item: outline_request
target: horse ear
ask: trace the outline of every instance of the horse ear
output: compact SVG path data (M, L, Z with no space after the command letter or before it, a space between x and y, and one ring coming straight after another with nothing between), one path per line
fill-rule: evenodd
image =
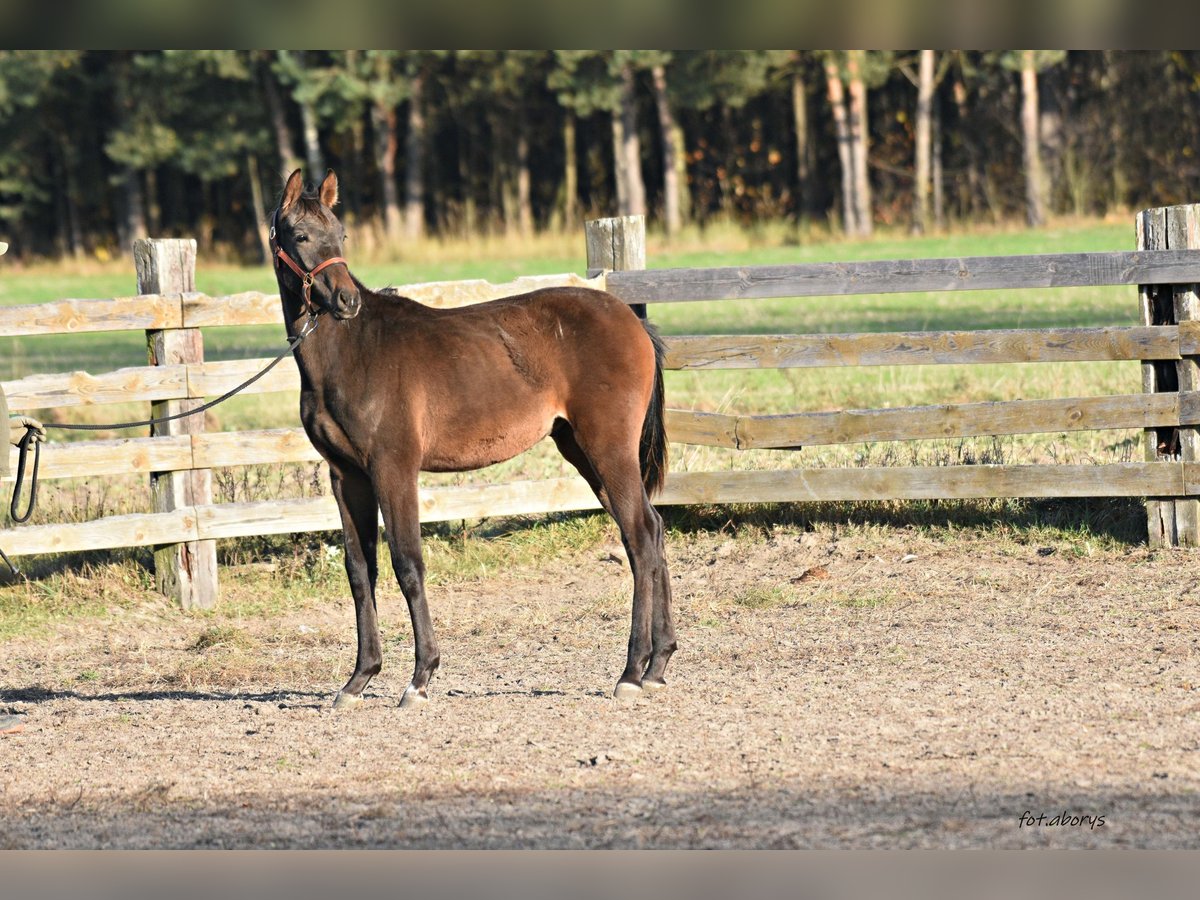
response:
M303 189L303 182L301 169L297 168L290 176L286 184L280 206L280 211L286 213L291 206L299 199Z
M336 174L330 169L321 184L319 190L319 195L320 201L324 206L332 208L338 201L338 182Z

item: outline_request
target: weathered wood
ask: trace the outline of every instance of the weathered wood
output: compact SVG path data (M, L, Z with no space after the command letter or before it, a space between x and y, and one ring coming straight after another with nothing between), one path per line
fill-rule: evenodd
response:
M58 374L33 375L3 383L11 411L88 405L176 399L188 396L187 369L182 365L155 367L128 367L95 376L83 371Z
M1088 398L1006 401L785 415L737 417L733 445L741 449L765 449L815 445L958 438L962 437L1136 428L1149 424L1180 424L1180 396L1172 394L1152 395L1137 394Z
M321 459L302 428L280 429L205 434L194 436L194 457L196 466L215 468L255 464L275 464L316 461Z
M706 268L651 269L637 272L613 272L608 278L607 289L625 302L633 304L703 300L848 295L936 291L1184 283L1200 281L1200 254L1189 250L1170 250L1155 252L1113 252L820 263Z
M1197 215L1200 210L1199 206L1173 206L1166 210L1168 247L1177 250L1185 248L1200 249L1200 220ZM1193 499L1176 499L1177 541L1182 546L1200 546L1200 501ZM1192 283L1172 285L1174 319L1176 323L1200 321L1200 300L1197 295L1198 276ZM1200 433L1196 428L1180 425L1178 442L1179 458L1186 463L1200 462ZM1200 388L1200 368L1195 359L1185 358L1176 363L1177 390L1181 392L1194 392Z
M189 468L194 464L191 440L188 436L141 438L69 442L49 441L42 446L39 479L55 479L77 477L93 477L153 472ZM10 462L14 473L18 450L11 448Z
M604 290L606 280L603 273L593 277L585 278L573 273L521 277L505 283L494 283L484 280L470 280L411 284L395 286L392 290L399 294L429 306L439 308L452 308L480 303L546 288L559 287L580 287Z
M52 302L0 308L0 337L46 334L66 334L168 328L176 328L182 325L181 296L150 295L99 299L69 299Z
M736 429L741 416L675 409L666 409L665 414L665 424L668 441L672 442L731 448L738 448Z
M189 396L196 398L215 397L228 391L260 372L271 362L271 358L250 359L209 362L188 366L187 377ZM299 373L293 357L284 359L262 378L245 388L241 393L247 395L283 391L298 391L300 387Z
M1179 330L1173 327L1111 327L1051 329L1000 329L984 331L863 333L794 335L757 335L683 336L667 338L667 369L730 368L789 368L808 367L1097 361L1108 360L1181 359Z
M608 283L607 272L644 270L646 263L645 234L645 220L643 216L627 216L585 221L585 235L588 278L603 278L606 288ZM646 318L645 303L632 303L633 310L642 318Z
M1200 465L1172 462L1055 466L956 466L734 471L672 474L656 503L661 505L825 501L864 501L884 499L955 499L1009 497L1112 497L1200 493ZM332 497L202 506L165 513L111 517L87 523L16 528L0 532L0 544L13 556L245 536L337 529L341 525ZM421 492L422 522L599 508L596 499L581 479L572 477L541 481L428 489Z
M664 505L901 499L957 499L1009 497L1097 497L1144 496L1146 492L1181 494L1184 489L1183 465L1177 463L1120 463L1103 465L883 467L672 473L655 504ZM526 482L439 488L421 491L421 518L423 522L594 509L600 506L582 479L572 477ZM331 497L208 506L196 510L200 535L221 538L311 530L331 530L340 527L337 511Z
M184 609L210 608L216 604L218 591L215 541L189 541L163 544L155 549L155 570L158 589L167 596L178 601ZM139 293L186 293L195 291L196 244L194 240L140 240L133 243ZM184 469L152 474L151 481L153 509L157 513L166 513L212 503L211 471L190 465ZM152 365L174 367L203 363L203 343L201 331L197 327L147 331L148 354ZM198 414L152 426L152 435L188 436L204 432L203 415ZM200 400L187 398L158 401L151 406L151 417L176 415L192 411L202 404Z
M163 544L195 541L198 537L195 512L190 509L178 509L170 512L111 516L83 523L28 525L0 531L0 546L11 556L87 551L125 547L150 546Z
M1182 345L1186 334L1189 345L1195 333L1195 322L1200 319L1200 304L1196 290L1200 274L1185 279L1156 277L1140 279L1139 304L1142 321L1149 324L1179 325ZM1169 207L1142 211L1136 219L1138 250L1181 253L1200 251L1200 206ZM1186 497L1168 498L1153 498L1146 504L1150 546L1200 546L1200 501ZM1149 428L1144 433L1146 459L1179 459L1186 463L1200 461L1200 434L1195 427L1182 426ZM1175 363L1147 362L1143 364L1143 389L1148 393L1193 392L1200 388L1200 369L1194 359L1186 355Z
M1116 463L1112 464L1043 466L1027 465L839 468L682 473L671 476L657 504L733 503L947 499L1018 497L1040 498L1144 496L1148 493L1182 494L1185 485L1181 463Z
M394 292L432 307L449 308L471 305L550 287L579 287L604 289L605 279L603 274L588 279L574 273L521 276L509 282L495 283L481 279L404 284L391 287ZM210 296L199 293L187 293L182 296L182 322L184 327L200 327L246 325L283 325L281 302L278 295L258 292L244 292L226 296Z
M266 293L252 291L222 296L210 296L202 293L190 292L182 295L182 326L190 328L243 325L283 325L282 307L278 293Z

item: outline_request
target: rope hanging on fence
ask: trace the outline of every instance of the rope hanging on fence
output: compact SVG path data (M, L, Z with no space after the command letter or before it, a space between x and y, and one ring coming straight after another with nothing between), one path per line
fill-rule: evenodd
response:
M91 431L123 429L161 424L203 413L236 395L262 378L297 347L310 334L314 331L318 323L318 313L310 312L309 316L301 330L276 357L255 375L216 398L188 411L136 421L110 424L43 423L46 429ZM29 520L35 508L37 496L40 461L41 442L32 440L34 430L28 426L26 434L18 444L19 456L9 511L14 523L21 524ZM30 443L34 444L34 461L30 479L29 499L24 513L19 513L19 499L23 487ZM19 572L0 547L0 557L12 572L14 577L21 577Z

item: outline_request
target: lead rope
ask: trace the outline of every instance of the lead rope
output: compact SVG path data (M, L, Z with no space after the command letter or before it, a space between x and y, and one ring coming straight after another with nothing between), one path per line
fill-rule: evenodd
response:
M92 431L97 430L114 430L155 425L188 417L202 413L222 403L261 379L298 346L318 325L318 313L310 310L308 318L299 333L289 340L288 346L265 367L253 376L220 396L194 409L179 413L130 422L107 424L44 424L45 429ZM11 518L17 525L28 521L34 511L38 492L41 442L32 440L34 429L27 426L26 434L18 444L18 463L9 510ZM19 512L19 499L23 486L30 443L34 446L34 461L30 479L28 506L23 514ZM0 556L16 578L22 577L20 572L0 547Z

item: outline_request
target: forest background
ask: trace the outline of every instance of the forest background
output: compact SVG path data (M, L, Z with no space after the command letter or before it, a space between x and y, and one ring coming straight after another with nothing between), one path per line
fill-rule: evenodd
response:
M647 214L652 231L668 237L723 221L751 227L774 221L861 237L880 227L926 232L1022 219L1035 226L1056 214L1092 216L1189 201L1200 173L1200 51L258 51L5 51L0 54L0 233L13 243L9 264L42 257L111 260L144 235L197 237L202 254L252 264L266 257L265 216L287 172L300 165L312 176L332 166L342 178L342 210L360 253L393 259L416 241L574 231L587 216Z

